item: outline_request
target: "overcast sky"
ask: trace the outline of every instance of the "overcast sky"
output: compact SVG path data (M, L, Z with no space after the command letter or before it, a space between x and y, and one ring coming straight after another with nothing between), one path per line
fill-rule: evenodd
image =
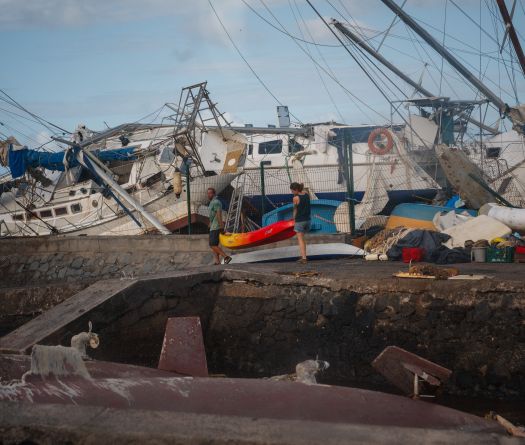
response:
M265 125L276 121L275 100L261 85L233 47L206 0L0 0L0 53L2 57L0 87L33 111L68 129L82 122L95 129L135 120L159 108L164 102L177 102L181 87L206 80L213 97L235 122ZM304 123L332 119L349 123L384 123L390 114L390 106L304 0L244 0L276 27L283 25L286 33L323 46L300 43L264 22L240 0L212 0L213 4L224 25L244 56L275 96ZM523 75L517 65L510 66L508 46L500 56L496 42L504 32L494 0L409 0L404 8L478 74L480 67L488 86L510 103L514 104L516 94L525 102ZM443 79L440 74L441 60L429 47L414 41L404 24L396 23L381 49L383 54L416 80L423 74L423 84L435 93L463 99L473 99L476 95L445 62ZM395 16L378 0L312 0L326 19L334 18L362 26L372 45L377 46L383 37L374 31L386 29ZM34 136L37 126L25 125L0 110L0 121ZM514 21L517 29L525 33L525 0L518 0ZM396 79L398 87L410 96L413 91ZM328 76L327 71L361 103ZM390 99L399 99L401 92L389 93ZM323 67L316 69L308 53ZM454 4L462 8L472 19L467 18ZM470 19L482 24L483 33ZM514 88L509 77L517 78ZM506 69L499 57L508 62ZM10 133L5 126L0 131Z

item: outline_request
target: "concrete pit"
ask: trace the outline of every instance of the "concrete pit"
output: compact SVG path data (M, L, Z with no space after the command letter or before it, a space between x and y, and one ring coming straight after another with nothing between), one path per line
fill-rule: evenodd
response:
M178 316L199 316L202 323L210 373L238 377L263 377L292 372L297 362L317 357L330 363L330 368L319 378L322 383L393 390L369 364L387 345L396 345L449 368L455 372L444 390L447 395L516 401L525 400L525 286L521 283L506 284L496 280L468 281L403 281L384 274L382 279L358 272L360 262L338 261L309 266L314 276L296 276L283 273L283 268L275 265L228 268L208 268L144 278L101 281L77 294L0 340L0 347L4 352L27 353L33 344L68 344L71 336L86 329L90 319L101 340L100 348L90 352L94 358L156 367L158 360L167 318ZM325 272L331 267L352 271L352 277Z

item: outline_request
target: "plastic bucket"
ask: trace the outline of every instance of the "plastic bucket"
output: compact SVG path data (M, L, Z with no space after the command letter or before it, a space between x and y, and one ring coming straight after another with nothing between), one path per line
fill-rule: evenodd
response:
M422 261L424 254L424 250L421 248L413 248L403 247L402 250L402 259L404 263L417 262L418 262Z
M476 262L486 262L486 247L472 247L471 252L471 261Z

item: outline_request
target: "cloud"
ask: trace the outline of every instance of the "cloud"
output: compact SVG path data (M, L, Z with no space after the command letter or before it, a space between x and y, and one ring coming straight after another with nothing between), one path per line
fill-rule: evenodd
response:
M116 26L123 23L142 22L149 19L162 19L171 18L182 39L189 40L196 38L212 44L223 44L227 41L224 32L220 26L207 0L150 0L146 1L140 0L0 0L0 29L63 28L73 28L112 24ZM213 0L214 6L228 30L234 33L243 27L246 8L237 0ZM188 58L188 54L179 53L175 54L182 59Z

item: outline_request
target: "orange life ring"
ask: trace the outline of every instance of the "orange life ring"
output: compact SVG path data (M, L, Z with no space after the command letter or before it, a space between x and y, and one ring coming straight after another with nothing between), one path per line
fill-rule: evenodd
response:
M385 128L375 128L370 134L368 138L368 144L369 150L372 154L379 155L384 155L388 153L392 150L394 144L392 134ZM381 136L381 140L378 142L378 136Z

